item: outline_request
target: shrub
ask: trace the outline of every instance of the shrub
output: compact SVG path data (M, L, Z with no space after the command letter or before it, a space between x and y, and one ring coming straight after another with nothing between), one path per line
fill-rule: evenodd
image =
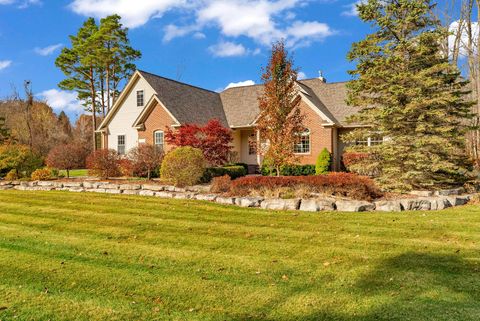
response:
M4 175L14 170L19 178L22 175L29 177L34 170L43 166L43 162L42 158L38 156L31 151L28 146L23 145L9 144L4 145L0 145L0 175Z
M103 149L92 152L87 158L87 167L89 171L89 175L100 177L100 178L117 177L121 175L119 164L119 154L114 150Z
M376 156L368 153L352 152L345 152L342 156L342 160L345 167L347 171L361 175L375 177L379 176L379 169L374 165L378 162L374 160Z
M129 153L128 157L132 161L133 169L133 175L140 177L147 177L149 180L152 176L152 174L157 172L161 164L163 157L163 152L159 149L154 146L144 144L132 149Z
M134 174L134 166L133 162L129 159L125 158L120 158L118 161L119 171L120 169L121 176L130 177L136 176Z
M304 176L315 175L315 166L313 165L299 165L293 164L291 165L285 165L281 166L280 171L280 175L285 176ZM264 176L277 176L276 171L274 168L267 166L262 166L261 170L261 174Z
M19 179L17 171L14 169L13 169L9 171L5 177L5 180L12 181L17 180Z
M80 145L68 144L63 144L55 147L50 151L46 159L46 164L51 167L56 168L63 170L66 170L67 176L68 178L70 170L75 169L83 168L85 165L85 160L86 152L85 148Z
M47 168L42 168L44 169L38 169L34 171L31 175L31 179L35 181L39 181L48 180L52 178L52 173L51 169Z
M166 130L165 137L167 143L178 147L187 146L200 149L210 165L217 166L225 164L228 161L232 147L231 143L232 139L231 130L222 126L222 125L218 120L214 119L210 121L203 127L193 124L185 124L174 130Z
M213 177L211 186L210 191L214 193L225 193L230 191L232 179L229 175L226 175L218 177Z
M232 182L232 186L231 190L233 194L240 196L248 195L253 192L270 191L280 188L289 188L294 189L303 188L307 188L313 192L364 200L370 200L381 196L381 193L370 178L349 173L329 173L331 174L316 176L301 176L295 177L291 176L277 177L269 177L253 176L240 178Z
M247 170L242 166L225 166L223 167L211 167L206 169L204 174L201 179L201 182L206 183L210 182L213 178L222 176L227 175L232 179L234 179L248 175L247 174Z
M327 148L324 148L320 153L317 158L316 162L315 171L316 175L320 175L328 173L330 169L331 163L331 155Z
M190 186L199 182L205 171L206 161L201 150L193 147L179 147L167 153L162 162L160 173L161 173L161 178L171 182L178 186Z

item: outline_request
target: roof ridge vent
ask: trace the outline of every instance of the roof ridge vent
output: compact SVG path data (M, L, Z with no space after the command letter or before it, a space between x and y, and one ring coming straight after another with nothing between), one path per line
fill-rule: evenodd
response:
M326 79L323 75L323 71L321 70L319 70L319 75L318 79L325 83L328 81Z

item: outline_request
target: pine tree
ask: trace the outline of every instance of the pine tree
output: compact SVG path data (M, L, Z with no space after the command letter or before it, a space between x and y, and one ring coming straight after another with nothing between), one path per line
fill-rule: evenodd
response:
M296 84L298 71L294 68L292 59L288 55L284 43L280 41L274 44L273 43L271 56L268 64L263 73L262 78L264 85L264 90L263 94L259 99L260 114L257 123L257 127L260 132L261 138L267 142L268 146L266 150L262 151L268 164L276 170L277 175L280 175L280 167L288 164L296 160L293 151L294 142L298 139L298 134L304 131L303 121L304 117L299 108L300 97L298 95Z
M358 129L343 137L344 141L366 140L367 137L384 137L384 143L370 147L356 146L349 148L355 151L366 151L375 157L365 158L370 162L374 162L380 173L377 181L385 188L392 190L430 189L462 182L467 168L464 144L467 128L467 119L471 118L470 110L472 103L467 100L466 82L460 77L460 73L456 67L450 64L440 49L441 41L448 31L437 27L436 21L429 14L432 7L428 0L369 0L358 7L359 15L362 20L371 24L377 30L361 41L354 44L348 56L349 60L357 63L356 69L350 72L355 79L348 84L349 92L347 102L351 105L362 108L350 121L367 127Z
M6 126L6 122L4 117L0 117L0 144L3 144L9 138L10 134L10 133L7 127Z

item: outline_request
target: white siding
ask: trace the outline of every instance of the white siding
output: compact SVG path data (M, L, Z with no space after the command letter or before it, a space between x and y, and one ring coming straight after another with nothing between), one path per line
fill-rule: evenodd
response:
M153 89L143 78L139 78L134 85L118 110L111 120L108 126L108 148L111 149L117 150L117 135L125 135L126 145L125 149L127 153L132 148L137 146L138 142L138 134L137 129L133 128L132 125L145 106L137 107L136 91L140 90L144 90L144 105L148 102L154 93L155 93Z

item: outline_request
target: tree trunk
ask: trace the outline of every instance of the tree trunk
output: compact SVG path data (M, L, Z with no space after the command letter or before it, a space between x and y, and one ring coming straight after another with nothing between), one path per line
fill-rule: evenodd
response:
M97 127L96 120L96 96L93 67L90 67L90 79L91 99L92 99L91 103L92 107L92 123L93 131L92 135L93 139L93 151L97 150L96 141L96 131Z

